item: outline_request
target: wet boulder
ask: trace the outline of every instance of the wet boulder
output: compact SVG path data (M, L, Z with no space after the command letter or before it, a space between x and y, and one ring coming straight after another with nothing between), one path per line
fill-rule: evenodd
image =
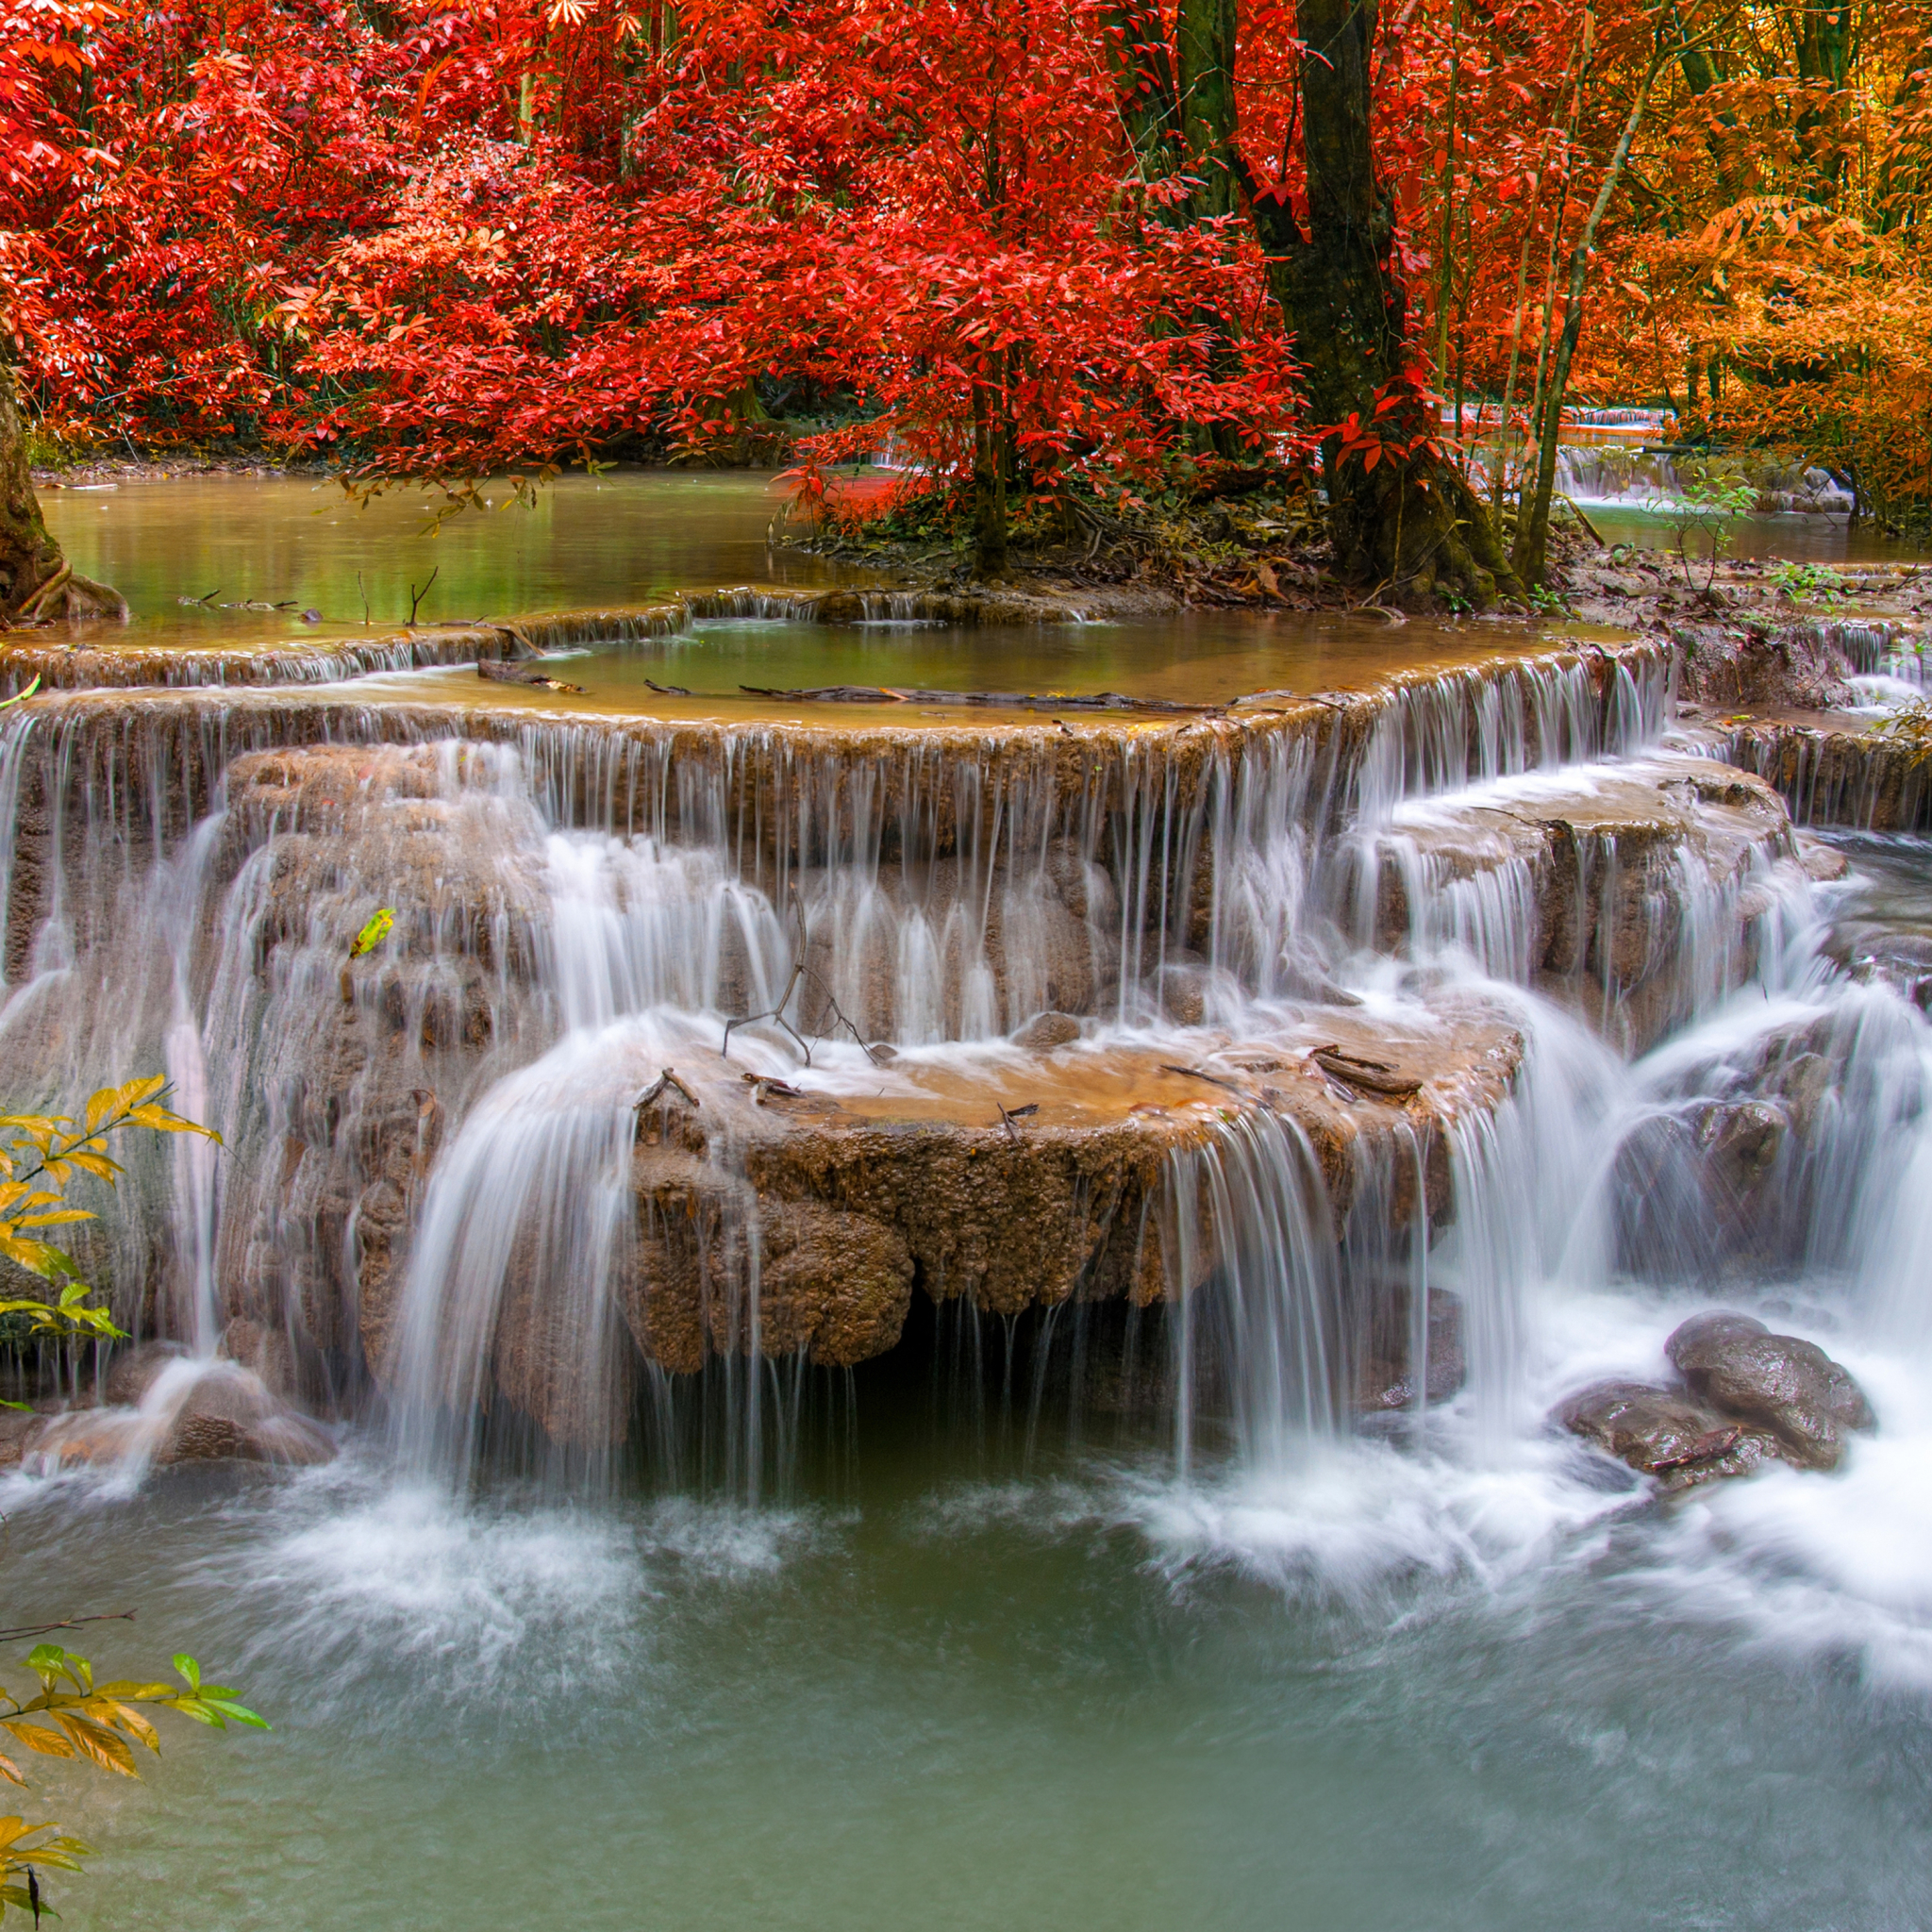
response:
M187 1357L190 1352L182 1343L172 1341L152 1341L139 1344L114 1357L103 1391L107 1404L138 1407L162 1372L174 1362Z
M1784 1111L1773 1105L1757 1099L1714 1103L1702 1109L1696 1126L1697 1141L1705 1155L1710 1178L1734 1201L1743 1202L1772 1174L1790 1124Z
M1932 937L1917 933L1876 930L1850 948L1850 969L1858 976L1884 982L1923 1010L1932 1010Z
M255 1374L220 1361L195 1379L174 1409L153 1457L158 1465L229 1458L303 1465L322 1464L334 1458L334 1445L325 1431L277 1400Z
M1728 1417L1773 1431L1787 1459L1812 1469L1830 1471L1842 1459L1847 1433L1874 1429L1876 1421L1867 1397L1852 1375L1812 1342L1772 1332L1753 1318L1725 1310L1692 1318L1673 1333L1666 1344L1667 1356L1692 1391L1703 1401Z
M1396 1319L1373 1324L1369 1353L1362 1361L1357 1380L1357 1408L1365 1415L1386 1414L1412 1408L1419 1393L1411 1361L1412 1337L1407 1333L1408 1297L1399 1297L1391 1312ZM1467 1378L1463 1304L1458 1296L1437 1289L1428 1294L1424 1394L1429 1405L1446 1401L1461 1391Z
M1050 1052L1077 1041L1081 1037L1082 1022L1074 1016L1053 1009L1037 1014L1012 1035L1013 1043L1030 1052L1042 1053Z
M1746 1474L1783 1454L1776 1438L1724 1415L1683 1391L1630 1381L1607 1379L1568 1396L1553 1418L1570 1432L1590 1441L1639 1472L1656 1477L1666 1491L1681 1490L1721 1477Z

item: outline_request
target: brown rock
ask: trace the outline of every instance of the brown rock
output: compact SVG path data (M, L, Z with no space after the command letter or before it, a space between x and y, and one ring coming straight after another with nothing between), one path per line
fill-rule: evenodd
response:
M168 1341L155 1341L142 1343L116 1357L109 1370L103 1393L109 1405L138 1407L158 1376L172 1362L187 1357L189 1351L181 1342Z
M1082 1030L1080 1021L1073 1015L1057 1011L1046 1011L1037 1015L1012 1035L1013 1043L1033 1052L1046 1053L1078 1040Z
M1636 1382L1611 1380L1594 1384L1563 1400L1554 1417L1572 1433L1591 1441L1639 1472L1679 1483L1741 1472L1724 1459L1736 1458L1746 1433L1742 1425L1681 1392Z
M1391 1319L1379 1324L1372 1338L1372 1352L1364 1360L1357 1377L1357 1407L1365 1413L1392 1412L1412 1407L1417 1391L1409 1361L1409 1339L1406 1332L1408 1298L1404 1294L1391 1310ZM1467 1375L1462 1299L1443 1290L1429 1292L1425 1360L1425 1399L1430 1405L1449 1400L1463 1388Z
M1751 1318L1727 1313L1695 1318L1672 1334L1665 1353L1695 1393L1724 1415L1772 1430L1780 1441L1787 1457L1809 1468L1830 1471L1843 1458L1846 1433L1874 1429L1876 1418L1856 1379L1814 1344L1798 1338L1772 1333Z
M1773 1173L1790 1124L1781 1108L1762 1101L1715 1103L1703 1109L1697 1123L1697 1140L1706 1156L1709 1174L1736 1199L1743 1199Z

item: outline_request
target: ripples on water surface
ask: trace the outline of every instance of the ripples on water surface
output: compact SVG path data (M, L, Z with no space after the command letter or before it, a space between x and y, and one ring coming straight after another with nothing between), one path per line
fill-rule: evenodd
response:
M183 1740L139 1792L47 1774L42 1795L111 1847L63 1902L73 1926L152 1924L150 1882L188 1889L198 1924L237 1927L690 1924L724 1926L1104 1923L1124 1926L1525 1926L1591 1921L1597 1900L1628 1924L1907 1926L1925 1922L1926 1699L1932 1691L1932 1427L1921 1377L1846 1347L1887 1419L1839 1482L1779 1472L1660 1517L1567 1443L1532 1439L1486 1467L1449 1413L1419 1454L1371 1443L1332 1446L1302 1466L1176 1485L1157 1450L981 1476L863 1434L858 1485L759 1513L672 1498L571 1510L493 1494L465 1507L396 1482L366 1444L337 1468L287 1481L166 1480L135 1501L13 1496L13 1600L139 1601L144 1628L220 1660L278 1721L273 1736ZM1550 1386L1656 1348L1673 1311L1585 1296L1552 1309ZM137 1668L142 1647L116 1631L91 1646L100 1662Z

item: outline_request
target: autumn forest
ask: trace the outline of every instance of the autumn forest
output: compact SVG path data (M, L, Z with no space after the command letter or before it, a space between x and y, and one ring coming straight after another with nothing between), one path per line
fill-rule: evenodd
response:
M1267 464L1324 473L1336 553L1353 576L1492 596L1540 580L1557 424L1565 408L1642 403L1670 411L1681 441L1773 450L1831 467L1873 519L1920 526L1932 509L1932 42L1920 8L1878 3L1511 0L1181 0L1177 9L1131 0L803 0L794 5L251 0L208 7L19 0L5 10L4 282L21 392L48 432L145 452L226 440L284 458L323 456L362 476L464 477L627 458L827 467L884 450L977 520L995 566L1008 520L1101 510L1187 476Z

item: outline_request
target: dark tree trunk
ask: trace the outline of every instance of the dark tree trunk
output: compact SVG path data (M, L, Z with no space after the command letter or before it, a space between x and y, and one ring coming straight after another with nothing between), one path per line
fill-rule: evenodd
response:
M25 431L11 371L0 361L0 619L10 625L25 620L72 618L127 618L127 607L117 591L73 573L44 524L30 475Z
M1436 425L1421 398L1403 389L1406 302L1391 260L1393 228L1392 200L1376 176L1371 132L1371 62L1376 22L1376 0L1298 0L1298 33L1308 52L1302 61L1302 127L1309 195L1306 232L1284 195L1249 186L1253 214L1277 301L1294 332L1318 424L1373 423L1384 445L1434 440ZM1331 540L1339 571L1377 594L1424 603L1438 596L1479 606L1522 593L1489 514L1455 464L1430 448L1374 456L1369 448L1346 449L1339 432L1323 443ZM1399 399L1376 420L1378 395Z
M1234 69L1238 26L1237 0L1178 0L1175 28L1179 133L1189 171L1197 179L1191 205L1197 220L1228 215L1236 206L1235 142L1237 129Z
M1103 20L1104 48L1114 78L1116 102L1143 180L1164 179L1180 170L1181 153L1174 62L1158 0L1113 0ZM1173 210L1163 210L1162 219L1170 224L1176 218Z
M1845 90L1856 53L1856 11L1848 0L1804 0L1795 30L1799 79L1823 85L1834 96ZM1796 129L1800 143L1811 158L1816 198L1826 202L1836 198L1844 161L1831 139L1835 111L1810 107L1799 115Z
M1004 388L1005 354L992 357L991 380L976 376L972 386L974 575L983 580L998 580L1007 571L1008 539L1008 439Z

